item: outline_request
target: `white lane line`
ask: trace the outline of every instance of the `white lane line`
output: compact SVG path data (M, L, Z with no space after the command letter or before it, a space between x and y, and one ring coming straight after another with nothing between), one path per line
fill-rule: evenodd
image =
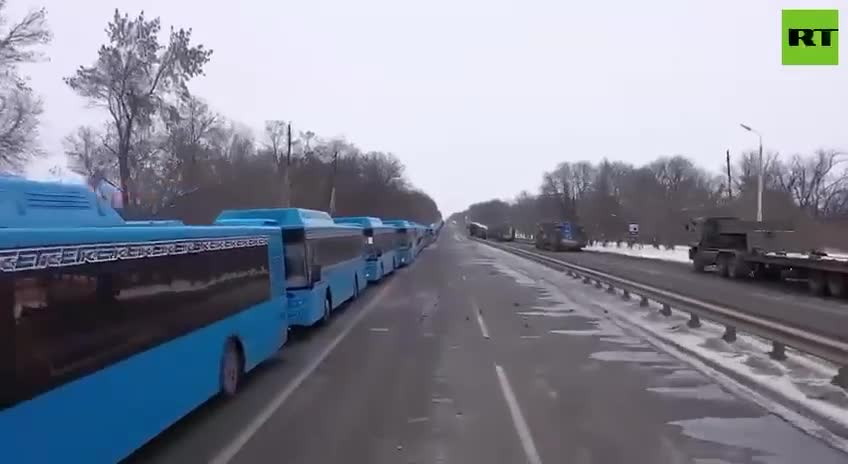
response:
M389 330L388 328L378 327L368 329L372 332L389 332Z
M472 301L471 303L474 311L482 334L484 338L488 339L490 338L488 330L484 321L482 315L481 311L476 303L477 302Z
M500 365L495 365L495 367L501 388L507 404L515 427L529 464L542 464L542 463L526 422L517 401L504 370Z
M357 324L381 302L385 294L392 288L395 281L393 280L372 299L367 306L361 309L351 321L312 361L282 390L273 399L234 439L213 458L209 462L213 464L228 464L245 445L277 411L288 398L323 361Z

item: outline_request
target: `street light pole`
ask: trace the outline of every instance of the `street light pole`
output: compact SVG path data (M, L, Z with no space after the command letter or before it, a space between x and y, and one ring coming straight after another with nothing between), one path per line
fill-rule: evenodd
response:
M744 124L739 124L742 128L757 135L759 139L758 162L758 174L757 197L757 221L762 223L763 184L764 173L763 154L763 149L762 136L759 132Z

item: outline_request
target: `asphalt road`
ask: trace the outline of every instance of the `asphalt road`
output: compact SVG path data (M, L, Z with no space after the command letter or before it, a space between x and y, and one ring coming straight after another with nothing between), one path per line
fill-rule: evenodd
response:
M733 396L690 367L643 342L623 328L610 327L586 295L581 283L562 281L557 289L538 285L546 270L535 276L514 275L483 245L473 243L447 228L437 244L425 251L414 265L373 288L334 317L328 328L300 333L273 362L253 374L241 394L228 402L215 400L162 434L129 461L149 463L339 463L352 464L443 463L474 464L567 463L571 464L756 463L846 463L847 457L802 433L758 407Z
M812 297L794 286L783 283L769 283L750 280L742 281L723 278L713 273L698 274L688 265L681 263L633 257L600 252L554 252L537 250L532 244L514 243L509 245L547 255L561 260L702 300L773 319L843 340L848 340L848 301L831 298Z

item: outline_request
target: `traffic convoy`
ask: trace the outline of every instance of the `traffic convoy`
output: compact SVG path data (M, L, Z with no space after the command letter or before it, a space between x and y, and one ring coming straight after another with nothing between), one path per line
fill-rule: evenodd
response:
M211 226L188 226L178 221L124 221L117 212L84 187L2 178L0 182L0 311L0 432L5 456L11 462L116 462L126 457L182 417L217 394L234 396L244 375L275 354L286 343L289 326L310 326L326 322L334 310L402 267L413 264L420 252L437 238L443 222L428 227L405 220L382 221L372 217L333 218L325 212L292 208L223 211Z
M587 245L587 236L582 226L570 221L545 221L537 224L534 241L536 248L557 251L580 251ZM508 224L500 224L490 227L484 224L476 222L471 222L467 224L469 236L484 239L489 239L499 241L514 241L516 237L516 231L514 227Z
M747 279L802 283L806 284L811 294L818 296L848 297L848 254L833 253L821 248L814 238L797 233L791 225L765 221L753 221L730 217L702 217L691 220L685 227L694 239L689 248L689 255L694 271L702 273L712 268L720 276L732 279ZM535 247L540 250L563 251L580 251L588 244L588 237L581 225L571 221L545 221L537 224L534 239ZM470 236L486 240L514 241L517 233L511 225L503 224L490 227L478 222L468 222L467 227Z

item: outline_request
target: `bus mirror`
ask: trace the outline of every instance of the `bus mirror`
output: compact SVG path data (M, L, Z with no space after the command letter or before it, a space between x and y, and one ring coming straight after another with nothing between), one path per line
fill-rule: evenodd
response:
M321 266L316 264L317 265L312 265L311 272L311 277L313 282L317 282L322 280L322 268Z

